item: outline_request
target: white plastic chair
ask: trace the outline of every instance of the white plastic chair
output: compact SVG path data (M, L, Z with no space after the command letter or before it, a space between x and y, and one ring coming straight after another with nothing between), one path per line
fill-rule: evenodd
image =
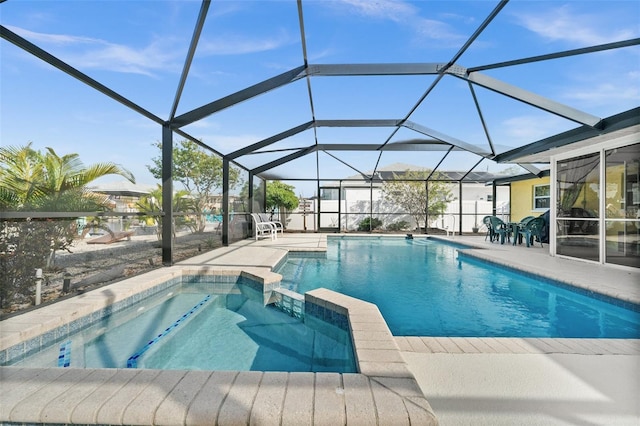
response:
M282 235L284 229L283 224L279 221L273 220L269 218L267 213L259 213L257 214L260 220L265 223L270 223L274 225L275 226L276 234L276 239L277 237L277 233L279 230Z
M443 227L443 228L446 232L446 235L449 236L450 232L454 237L456 233L455 222L455 215L450 214L448 215L444 215L442 219Z
M269 222L265 222L260 219L259 215L255 213L250 213L253 220L254 228L254 233L256 242L260 238L265 238L269 237L273 240L277 238L276 227L273 223Z

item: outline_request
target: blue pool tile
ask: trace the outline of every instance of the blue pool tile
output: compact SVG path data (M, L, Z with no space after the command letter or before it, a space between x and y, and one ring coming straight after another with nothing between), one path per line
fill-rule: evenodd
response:
M113 312L117 312L125 308L126 308L126 304L124 300L122 300L112 304L112 306Z
M65 324L56 328L54 331L56 340L59 339L66 337L69 335L69 324Z
M322 315L321 308L319 305L306 303L305 306L305 314L309 314L319 319L321 319Z
M99 318L104 318L110 315L113 311L113 307L110 305L103 308L98 312L100 312L99 316L101 317Z
M7 349L7 361L16 361L24 357L25 353L24 347L24 343L20 343L18 344L13 346Z
M42 340L40 335L36 337L28 340L24 342L25 348L25 353L29 354L40 350L41 348L41 344Z
M308 302L306 302L304 307L305 311L305 316L309 315L310 316L318 317L317 312L318 305Z
M71 334L81 329L86 325L88 321L87 316L83 316L83 317L77 319L71 322L68 327L68 332Z
M90 317L89 321L89 324L92 324L98 321L102 318L102 310L92 312L89 316Z
M43 347L52 344L56 339L56 330L54 329L55 330L51 330L44 333L40 336L41 340L41 344Z

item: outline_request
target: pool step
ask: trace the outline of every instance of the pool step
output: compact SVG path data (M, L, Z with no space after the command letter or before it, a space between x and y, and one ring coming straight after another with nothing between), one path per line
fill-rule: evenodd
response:
M429 244L429 239L426 237L415 237L411 239L406 239L407 242L413 245L425 245Z
M273 304L276 308L291 316L302 320L304 317L304 296L298 293L281 287L273 290L269 303Z

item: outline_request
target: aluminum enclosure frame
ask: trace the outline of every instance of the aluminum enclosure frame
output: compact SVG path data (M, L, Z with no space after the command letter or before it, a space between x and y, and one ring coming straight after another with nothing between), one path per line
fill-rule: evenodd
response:
M223 219L222 236L223 244L229 244L229 169L232 164L247 171L250 178L276 179L270 170L307 155L316 153L316 187L320 187L319 166L317 153L324 152L371 180L376 176L382 151L410 152L419 151L442 152L442 156L434 170L454 151L464 151L478 156L478 160L459 181L460 185L476 167L485 160L519 164L534 174L537 169L526 162L526 156L546 151L635 126L640 124L640 107L604 119L554 101L486 75L481 71L640 45L640 38L553 53L467 68L458 63L459 59L507 4L508 0L497 1L494 8L448 62L429 63L308 64L302 0L297 0L297 5L302 51L302 64L285 72L176 116L182 93L211 5L211 0L203 0L193 29L193 33L173 102L168 107L170 113L166 119L159 117L0 24L0 35L3 39L144 117L157 125L162 138L162 175L164 220L172 223L173 215L172 150L174 133L194 142L206 150L221 157L223 161ZM228 153L220 152L185 132L183 127L238 104L305 78L312 115L311 120L282 132ZM405 76L408 75L433 75L437 78L402 118L345 120L345 119L316 119L311 80L317 77ZM474 87L481 87L579 124L579 127L496 156L484 119L480 104L475 96ZM413 113L443 79L452 77L466 81L487 138L488 150L473 143L457 139L438 130L427 127L410 119ZM391 133L383 143L356 144L347 140L337 144L328 144L318 140L316 129L322 127L388 127ZM252 168L246 165L243 160L251 155L264 152L269 146L308 130L313 130L315 143L304 147L296 148L276 159ZM375 168L368 174L333 155L331 151L376 151L380 153ZM163 227L162 259L165 265L173 264L172 227ZM392 138L401 129L413 130L418 136L414 139L392 142Z

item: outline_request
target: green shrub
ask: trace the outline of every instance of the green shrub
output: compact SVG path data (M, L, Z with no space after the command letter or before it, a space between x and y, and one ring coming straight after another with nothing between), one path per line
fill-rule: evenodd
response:
M380 219L368 217L359 222L357 230L360 231L368 231L377 229L381 227L382 227L382 222Z
M387 226L387 230L392 231L400 231L408 229L409 225L409 223L403 220L401 221L395 222Z

